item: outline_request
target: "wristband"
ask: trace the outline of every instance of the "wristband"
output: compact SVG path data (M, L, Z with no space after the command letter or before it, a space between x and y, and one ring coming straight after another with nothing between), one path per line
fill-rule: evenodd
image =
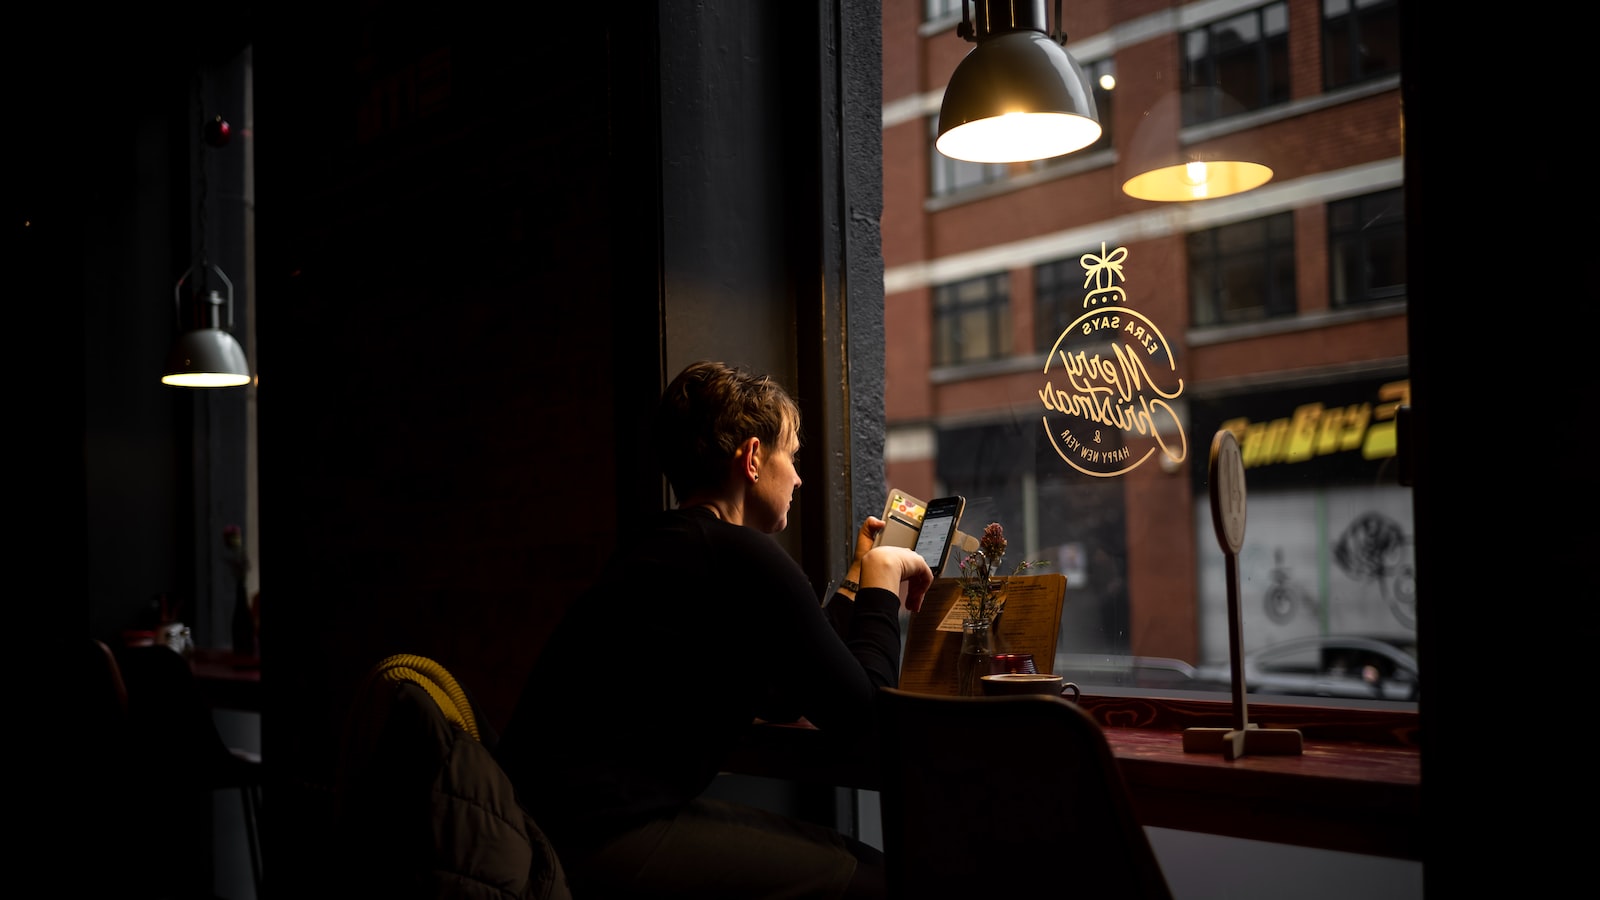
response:
M853 580L846 579L841 581L837 589L839 591L847 591L854 593L860 591L860 586L858 582Z

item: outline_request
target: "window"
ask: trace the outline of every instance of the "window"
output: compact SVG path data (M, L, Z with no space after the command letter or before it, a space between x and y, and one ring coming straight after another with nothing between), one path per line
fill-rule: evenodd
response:
M1080 63L1086 77L1090 83L1098 120L1102 127L1102 134L1095 142L1080 150L1032 163L1032 167L1036 169L1079 159L1083 154L1111 148L1114 128L1113 92L1116 84L1114 58L1107 57L1087 63Z
M1057 638L1058 654L1128 655L1130 623L1127 577L1127 524L1122 486L1117 479L1082 478L1065 468L1031 421L1020 419L1012 422L943 428L936 433L938 481L968 498L960 528L974 534L990 521L1005 524L1008 541L1008 561L1025 559L1045 562L1044 572L1065 574L1070 593ZM959 566L952 563L944 574L953 574Z
M938 116L929 116L929 132L928 149L930 160L930 196L943 197L977 186L1004 180L1009 174L1009 165L1002 163L980 163L953 159L938 151L936 147Z
M1293 219L1289 212L1233 224L1191 234L1188 239L1192 325L1199 327L1239 323L1293 315L1296 309Z
M1288 25L1287 4L1278 1L1186 32L1182 39L1183 63L1184 125L1200 124L1242 112L1287 102L1290 95Z
M1323 0L1323 22L1322 27L1324 89L1332 89L1399 72L1399 0Z
M924 0L924 22L931 22L943 21L948 18L961 16L962 0Z
M1405 226L1403 189L1395 189L1333 202L1328 205L1330 305L1337 308L1405 298L1406 288Z
M1067 326L1083 312L1083 269L1080 260L1082 254L1074 254L1068 257L1041 264L1034 268L1034 350L1040 353L1048 353Z
M1078 152L1086 152L1111 148L1114 122L1113 92L1115 87L1115 64L1113 58L1107 57L1084 64L1082 67L1090 83L1096 107L1097 116L1102 127L1101 136L1096 142ZM1073 154L1068 154L1065 158L1070 158Z
M1006 357L1011 349L1009 305L1009 275L998 273L938 287L934 289L933 356L935 366L957 365Z
M1207 449L1219 429L1238 438L1249 491L1248 525L1237 561L1243 648L1247 654L1307 635L1377 639L1411 653L1419 580L1411 488L1398 483L1397 420L1410 395L1403 158L1398 79L1380 77L1363 86L1360 103L1320 102L1324 22L1343 28L1340 47L1357 40L1349 16L1359 20L1363 78L1377 73L1372 27L1399 14L1390 0L1314 1L1291 36L1287 2L1181 3L1184 19L1156 22L1124 4L1106 4L1103 32L1075 27L1074 39L1115 48L1083 66L1091 78L1115 74L1118 97L1095 93L1108 126L1112 104L1183 87L1220 88L1238 102L1230 107L1205 90L1183 122L1218 122L1216 129L1168 123L1170 145L1220 150L1239 140L1280 173L1266 188L1215 200L1167 204L1130 199L1104 170L1070 178L1024 177L1082 154L994 173L1003 190L970 189L971 203L929 203L924 183L884 181L886 303L895 317L926 307L932 354L891 340L886 348L887 481L921 496L964 495L966 532L994 520L1004 524L1017 558L1046 560L1069 581L1055 669L1093 687L1185 689L1217 699L1228 696L1229 648L1226 569L1211 517ZM1402 660L1354 664L1330 651L1328 668L1359 673L1345 696L1323 697L1321 683L1284 684L1275 702L1416 707ZM923 58L946 34L884 40L885 65ZM1243 110L1288 111L1290 69L1310 75L1293 116L1226 116ZM1159 84L1147 63L1157 40L1180 70ZM1033 321L1026 334L1011 320L1011 305ZM1372 316L1319 314L1371 308Z

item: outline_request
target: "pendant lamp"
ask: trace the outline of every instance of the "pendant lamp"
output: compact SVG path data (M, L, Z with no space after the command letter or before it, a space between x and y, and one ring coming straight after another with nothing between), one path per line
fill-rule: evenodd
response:
M175 313L181 328L184 318L184 288L191 275L197 274L205 289L193 292L191 299L191 329L182 332L170 350L161 380L163 384L195 388L237 387L248 384L252 377L243 348L232 333L222 326L222 308L227 310L227 329L233 327L233 285L221 269L209 262L207 257L208 199L207 146L226 146L231 130L223 117L217 116L202 128L198 159L199 265L193 265L183 273L174 289ZM197 75L195 98L197 107L204 102L203 86ZM212 272L226 289L226 297L209 285Z
M936 148L950 158L983 163L1004 163L1037 160L1063 155L1091 145L1102 135L1092 89L1081 67L1063 47L1067 37L1060 30L1060 0L1056 4L1056 31L1047 35L1044 0L971 0L976 15L968 20L968 0L962 0L962 21L956 33L976 45L955 69L945 90L939 115Z
M1128 155L1134 175L1122 184L1124 193L1137 199L1160 202L1177 202L1219 198L1251 190L1266 184L1274 175L1272 168L1253 160L1247 130L1241 129L1185 145L1183 141L1182 109L1186 103L1197 104L1204 100L1208 108L1222 111L1224 115L1242 112L1242 106L1216 89L1200 89L1181 94L1172 91L1163 95L1141 116Z
M184 387L230 387L248 384L252 378L243 349L235 337L221 326L221 307L228 308L228 326L232 327L232 284L220 268L210 264L208 268L228 287L226 299L216 290L209 290L204 298L195 299L205 306L205 326L187 331L181 335L171 348L161 381L165 384ZM183 287L194 270L191 266L180 278L174 290L175 305L181 318Z

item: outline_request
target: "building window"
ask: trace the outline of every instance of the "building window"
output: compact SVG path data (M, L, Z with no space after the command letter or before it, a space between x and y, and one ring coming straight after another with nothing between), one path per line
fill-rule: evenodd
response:
M1034 348L1037 353L1048 353L1061 335L1084 308L1084 270L1080 253L1035 266Z
M1330 304L1336 308L1404 298L1406 291L1405 225L1403 189L1389 190L1328 203Z
M1287 102L1290 94L1287 4L1276 2L1192 29L1183 34L1183 124L1187 126L1213 121L1241 112Z
M936 287L933 294L934 318L934 336L933 359L936 366L957 365L1007 357L1011 350L1009 303L1009 277L1007 273L998 273Z
M1098 141L1084 148L1085 152L1112 148L1113 118L1113 92L1115 85L1115 65L1113 57L1106 57L1083 65L1084 72L1090 82L1098 119L1102 127L1102 132Z
M1188 235L1188 247L1192 324L1196 327L1225 325L1294 315L1296 307L1295 294L1294 232L1292 214L1287 212L1263 218L1227 225Z
M1081 65L1091 86L1098 120L1102 128L1101 136L1094 142L1081 150L1037 161L1032 164L1035 169L1077 159L1084 153L1110 149L1112 145L1113 123L1113 94L1115 86L1115 65L1113 57L1107 57Z
M930 160L930 196L935 197L944 197L970 188L1003 180L1009 175L1009 165L1004 163L980 163L954 159L938 151L936 145L938 116L930 116L928 149Z
M1044 572L1065 574L1072 599L1063 609L1057 644L1059 653L1128 654L1131 625L1127 571L1127 525L1125 492L1119 479L1082 478L1062 466L1060 458L1026 416L1008 422L939 428L935 437L937 483L968 498L961 524L962 530L979 529L988 522L1003 523L1011 552L1007 560L1023 558L1045 562ZM955 553L942 574L952 575L960 568Z
M1328 90L1399 72L1399 0L1323 0L1323 42L1324 88Z
M961 16L963 0L924 0L924 22L936 22L943 21L949 18Z

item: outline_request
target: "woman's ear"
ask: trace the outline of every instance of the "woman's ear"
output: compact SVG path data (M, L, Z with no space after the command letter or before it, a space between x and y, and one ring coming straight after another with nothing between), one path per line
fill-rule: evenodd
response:
M752 436L741 445L738 456L743 468L743 474L752 481L758 480L763 451L760 438Z

